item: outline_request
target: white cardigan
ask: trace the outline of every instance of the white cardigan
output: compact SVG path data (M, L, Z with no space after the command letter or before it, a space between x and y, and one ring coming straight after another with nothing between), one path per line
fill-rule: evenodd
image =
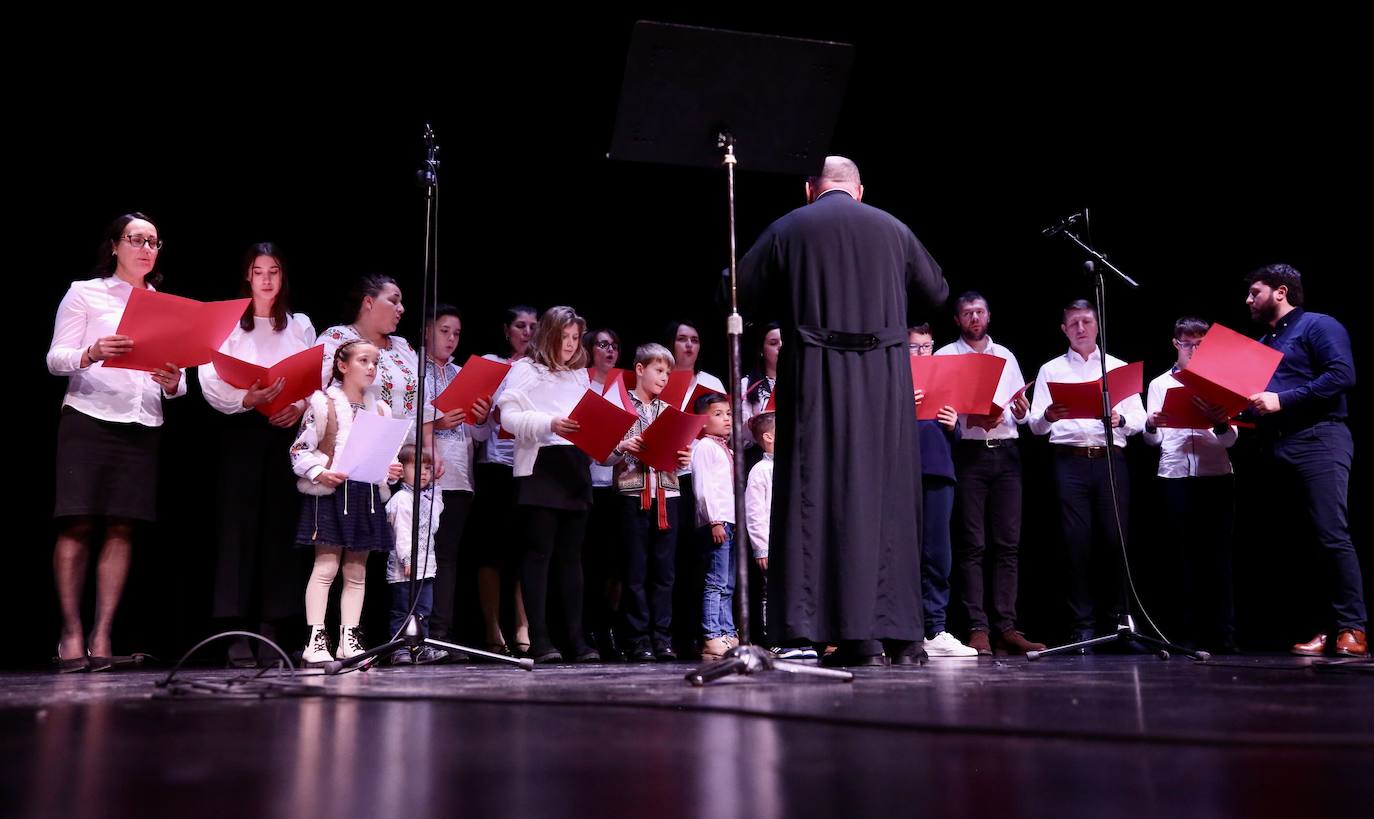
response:
M522 359L513 365L496 400L501 413L500 425L515 437L513 476L518 477L531 476L540 446L571 445L567 440L553 433L551 426L554 419L568 417L590 387L589 377L585 368L568 371L552 371L527 359Z

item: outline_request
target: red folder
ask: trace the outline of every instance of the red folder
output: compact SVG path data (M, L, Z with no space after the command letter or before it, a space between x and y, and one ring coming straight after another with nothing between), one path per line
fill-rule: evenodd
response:
M490 360L472 354L463 366L458 374L449 385L431 404L439 411L445 413L461 408L470 416L472 412L472 406L478 399L489 398L494 394L510 369L511 364Z
M690 412L691 408L684 403L695 379L695 373L688 370L676 370L671 373L667 384L659 396L667 405Z
M1023 387L1016 391L1007 401L1005 406L993 402L990 407L988 415L1000 418L1005 410L1018 398L1026 393L1028 389L1032 386L1034 382L1027 382Z
M218 352L213 353L212 361L218 375L227 383L239 389L249 389L255 381L262 387L269 387L280 378L285 378L286 382L283 389L273 401L255 408L262 414L270 417L289 405L309 396L319 389L319 375L323 361L324 344L291 355L267 368Z
M769 399L762 412L772 412L776 411L776 401L777 391L775 387L774 392L770 393Z
M1265 391L1282 358L1282 353L1218 324L1213 324L1194 353L1187 367L1174 375L1177 380L1196 391L1206 402L1220 406L1230 415L1234 415L1248 407L1249 396Z
M1101 378L1088 382L1048 382L1051 403L1067 405L1068 409L1067 419L1093 419L1101 417ZM1109 371L1107 375L1108 396L1113 408L1133 395L1137 395L1142 391L1143 377L1143 362L1133 362Z
M579 430L563 437L598 462L605 461L637 419L637 414L621 409L594 390L588 390L568 417L581 425Z
M1158 425L1162 428L1197 429L1211 429L1214 425L1193 402L1198 393L1186 386L1169 388L1165 393L1163 403L1160 410L1166 417L1166 422Z
M150 371L164 367L170 362L182 368L209 363L242 316L251 299L204 302L142 289L134 289L115 333L134 339L134 349L126 355L104 360L103 367Z
M925 395L917 410L917 419L934 420L943 406L951 406L960 414L985 414L989 412L1006 361L1000 357L984 354L971 353L962 355L940 356L915 356L910 358L911 373L914 388L924 389Z
M678 452L688 448L707 423L707 416L684 413L670 405L647 427L642 435L644 450L636 457L653 468L665 472L675 472L678 468Z

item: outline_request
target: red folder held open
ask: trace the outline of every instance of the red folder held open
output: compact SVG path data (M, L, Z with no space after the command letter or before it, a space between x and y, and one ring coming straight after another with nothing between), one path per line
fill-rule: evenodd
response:
M1222 407L1229 416L1237 414L1248 406L1249 396L1265 391L1282 358L1281 352L1251 339L1219 324L1213 324L1192 356L1188 366L1174 375L1177 380L1191 388L1207 402Z
M239 389L250 389L255 381L262 387L270 387L280 378L287 379L283 389L273 401L255 408L264 415L270 417L289 405L309 396L319 389L319 374L322 366L324 345L317 346L292 355L268 367L259 366L216 351L212 359L217 374L227 383Z
M665 472L675 472L678 468L678 452L688 448L707 423L707 416L684 413L670 405L647 427L642 435L644 450L636 457L653 468Z
M102 361L103 367L150 371L165 367L169 362L183 368L208 364L242 316L251 299L204 302L142 289L134 289L115 333L133 338L135 348L127 354Z
M960 414L985 414L989 412L1006 361L1000 357L984 354L970 353L956 356L915 356L910 358L911 373L914 388L926 391L923 400L917 407L917 419L934 420L943 406L951 406Z
M1101 378L1088 382L1048 382L1052 404L1064 404L1068 409L1067 419L1093 419L1101 417ZM1113 408L1133 395L1137 395L1142 391L1143 379L1143 362L1133 362L1108 371L1107 378L1109 399Z
M598 462L605 461L637 419L637 414L621 409L594 390L588 390L568 417L580 425L580 429L563 437Z
M456 377L442 393L433 400L433 406L439 411L445 413L461 408L471 417L473 404L479 399L492 397L510 369L511 364L490 360L472 354L463 366Z

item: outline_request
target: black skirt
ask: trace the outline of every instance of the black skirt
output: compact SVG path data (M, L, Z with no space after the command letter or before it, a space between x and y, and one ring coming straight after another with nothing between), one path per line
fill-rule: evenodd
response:
M304 547L341 547L350 551L391 551L395 545L395 536L386 516L385 503L380 496L378 487L367 483L348 481L328 496L303 495L296 536L296 545Z
M524 506L533 506L571 511L585 511L590 509L592 501L592 484L590 472L590 457L576 447L569 445L552 445L540 447L531 475L517 478L516 504Z
M58 427L55 518L78 516L96 516L148 521L156 521L156 505L160 428L134 423L114 423L95 418L64 405Z

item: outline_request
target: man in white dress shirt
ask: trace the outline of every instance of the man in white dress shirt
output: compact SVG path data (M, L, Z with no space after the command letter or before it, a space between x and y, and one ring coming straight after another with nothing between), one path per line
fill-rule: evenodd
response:
M1111 409L1112 445L1106 443L1100 418L1069 419L1067 406L1050 403L1049 382L1087 382L1102 378L1102 353L1097 344L1098 324L1096 308L1086 300L1076 300L1064 308L1062 330L1070 342L1070 350L1041 366L1035 384L1029 424L1035 434L1048 434L1053 450L1053 464L1060 502L1062 531L1069 559L1068 595L1072 621L1072 641L1092 638L1096 626L1102 634L1114 630L1117 618L1125 606L1124 576L1122 571L1123 531L1129 529L1129 485L1124 450L1128 436L1143 431L1146 417L1139 394L1130 395ZM1108 472L1108 457L1112 458L1118 487L1119 505L1114 506ZM1109 371L1126 363L1108 354L1105 360Z
M1148 416L1143 437L1146 442L1161 449L1158 470L1162 490L1168 546L1180 551L1178 567L1183 588L1180 603L1188 641L1218 653L1235 653L1231 550L1235 497L1234 477L1227 449L1237 440L1237 428L1229 424L1224 411L1193 396L1193 405L1211 424L1211 428L1180 428L1169 425L1182 419L1171 419L1162 411L1167 390L1183 387L1174 375L1186 367L1210 326L1205 320L1186 316L1175 321L1172 343L1177 352L1176 364L1150 383L1147 393Z
M1046 646L1029 641L1017 630L1018 555L1022 518L1022 479L1017 427L1029 419L1029 406L1023 391L1022 371L1012 351L994 342L988 332L991 314L985 297L971 290L956 298L955 320L960 332L959 339L936 350L936 355L979 353L993 355L1006 360L993 402L1001 409L987 415L959 415L959 435L954 444L957 507L954 522L956 557L955 585L966 612L970 630L968 645L983 655L991 654L995 643L999 654L1023 654ZM990 598L991 622L985 607L984 582L984 554L989 551L994 568Z

